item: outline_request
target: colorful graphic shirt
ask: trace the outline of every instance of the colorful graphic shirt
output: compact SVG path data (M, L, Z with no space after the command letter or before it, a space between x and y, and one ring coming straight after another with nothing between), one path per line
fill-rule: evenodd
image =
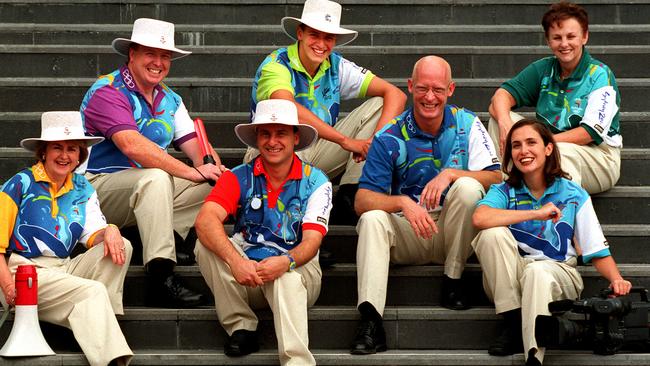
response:
M532 220L510 225L509 229L517 241L520 254L525 257L537 260L548 259L562 262L581 254L585 263L589 262L594 258L606 257L610 255L608 244L605 238L588 193L576 183L564 178L558 178L552 185L548 187L539 200L535 198L524 184L519 188L513 187L506 183L492 185L486 196L478 202L476 206L485 205L496 209L511 210L536 210L551 202L562 211L562 218L555 224L550 220Z
M347 60L337 53L333 51L329 58L321 64L316 74L313 78L306 71L300 61L298 53L298 44L296 43L288 47L279 49L268 55L258 68L255 75L252 91L251 116L253 115L258 101L269 99L273 92L280 90L286 90L292 93L297 102L311 111L323 121L331 126L335 125L338 117L341 100L345 100L365 97L368 86L374 77L373 73Z
M604 142L613 147L622 147L619 116L620 96L615 78L608 66L597 60L592 58L584 47L583 54L579 64L570 76L562 81L561 76L561 69L559 63L555 57L548 57L537 61L529 65L514 78L502 84L501 87L509 92L514 98L516 102L516 107L527 106L535 106L537 119L546 123L554 133L560 133L581 126L587 130L596 144Z
M412 108L408 109L385 126L375 136L368 153L366 162L359 183L359 187L380 193L395 195L406 195L417 202L425 185L443 170L449 168L475 171L500 169L500 164L491 139L480 120L470 111L450 105L446 105L443 120L438 134L433 136L421 130L415 120Z
M28 258L43 256L67 258L78 241L91 247L94 235L97 231L106 227L106 222L101 212L96 192L90 183L80 174L70 174L59 191L47 175L41 162L16 174L4 184L0 193L0 254L10 250Z
M123 65L120 69L99 78L86 93L80 108L86 133L93 136L104 136L105 140L91 148L86 170L93 174L114 172L141 166L123 154L111 140L112 135L123 130L135 130L164 150L173 142L177 146L195 137L194 125L180 97L163 83L155 87L153 107L148 103L139 91L128 68ZM83 167L78 171L84 171Z
M329 214L331 209L332 187L326 176L321 170L301 161L295 154L289 176L278 190L267 185L267 175L260 157L247 164L240 165L230 171L226 171L219 179L206 200L218 203L236 220L233 238L251 259L260 260L267 257L284 253L292 249L301 242L303 230L315 230L324 235L327 233Z

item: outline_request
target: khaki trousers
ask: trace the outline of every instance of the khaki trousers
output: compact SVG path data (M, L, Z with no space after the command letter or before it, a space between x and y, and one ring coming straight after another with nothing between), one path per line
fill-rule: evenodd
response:
M537 350L535 355L542 363L545 349L537 346L535 335L535 320L538 315L550 315L548 304L553 301L564 299L577 299L582 291L583 287L583 282L579 273L575 267L577 262L575 258L565 262L558 262L550 260L536 260L524 258L519 254L517 242L507 227L496 227L480 231L472 243L483 270L483 283L486 294L494 301L497 314L521 307L522 317L522 334L526 358L531 349Z
M220 324L229 335L240 329L252 331L257 329L258 319L253 310L269 306L272 311L280 361L282 365L315 365L315 360L308 347L308 307L314 304L319 295L322 275L317 255L310 261L291 272L287 272L274 281L255 288L240 285L234 278L228 265L216 255L197 241L195 248L196 259L202 274L215 297L215 307ZM233 242L233 246L245 257L239 245Z
M386 299L389 263L421 265L431 263L444 264L444 273L451 278L460 279L467 259L473 253L470 244L476 233L472 223L472 217L477 201L483 197L485 193L481 184L473 178L462 177L453 184L448 193L441 212L430 214L437 222L439 233L428 239L417 237L408 221L400 215L379 210L368 211L361 216L357 226L358 237L357 258L358 293L358 305L366 301L371 303L379 313L383 315Z
M18 265L33 265L37 266L38 284L38 315L40 320L66 327L72 330L74 336L85 355L90 365L107 365L111 360L119 358L118 364L129 365L133 354L124 337L114 314L123 314L122 298L124 282L132 252L132 245L125 239L126 264L120 266L113 263L110 256L104 257L104 243L99 243L84 253L72 259L68 258L42 257L29 259L15 253L10 256L8 263L10 271L14 276Z
M603 142L599 145L592 144L584 145L579 145L571 143L559 142L557 145L561 155L561 168L570 175L573 181L580 185L591 194L603 192L612 188L619 179L621 163L620 158L620 148L612 147ZM498 156L502 157L499 145L499 133L498 124L494 119L490 118L488 126L488 131L495 144ZM516 122L524 118L520 115L511 111L511 119Z
M212 188L206 183L200 184L172 176L162 170L153 168L147 169L139 169L133 168L114 173L95 174L87 173L86 176L97 191L102 210L108 222L116 224L119 228L132 226L137 224L143 247L143 263L147 263L151 260L157 258L164 258L176 261L174 230L185 239L206 196Z
M340 184L357 184L361 175L365 162L357 163L352 159L352 153L343 149L337 144L321 138L309 148L296 153L302 160L320 168L331 180L342 173ZM356 139L367 139L372 136L382 111L383 105L383 97L374 97L369 99L346 116L336 122L334 128L343 135ZM245 163L249 162L260 153L257 149L248 148L244 158Z

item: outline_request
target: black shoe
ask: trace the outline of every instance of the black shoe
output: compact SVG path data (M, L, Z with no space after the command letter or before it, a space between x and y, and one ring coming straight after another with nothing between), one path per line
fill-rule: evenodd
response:
M527 366L542 366L542 363L535 357L536 351L536 349L530 349L529 354L528 352L528 357L525 364Z
M356 225L359 218L356 213L354 207L355 198L358 188L358 184L341 184L338 188L337 192L333 199L333 205L330 214L330 225Z
M464 289L464 287L461 279L452 279L445 275L444 274L443 279L441 295L441 306L449 309L456 310L465 310L470 308Z
M244 330L240 329L233 332L233 333L227 340L224 346L224 354L230 357L238 357L247 355L259 351L259 346L257 336L257 332L255 331Z
M382 322L374 320L362 320L358 326L356 335L349 352L352 354L360 355L373 354L377 352L383 352L387 350L386 337Z
M504 321L504 328L500 336L489 346L488 351L489 354L495 356L506 356L518 353L523 353L524 348L523 344L521 328L521 309L515 309L503 313Z
M205 304L205 298L203 294L194 291L186 287L181 278L177 274L173 274L152 286L149 297L149 304L162 307L171 308L189 308L199 306Z

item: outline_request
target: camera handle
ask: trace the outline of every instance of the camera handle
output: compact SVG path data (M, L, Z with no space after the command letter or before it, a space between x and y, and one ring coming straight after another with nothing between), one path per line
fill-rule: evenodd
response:
M633 286L630 291L630 294L634 293L638 293L641 299L641 301L645 302L649 302L648 299L648 291L646 288L638 286ZM613 290L610 288L606 288L601 290L601 296L604 297L609 297L607 296L613 295Z

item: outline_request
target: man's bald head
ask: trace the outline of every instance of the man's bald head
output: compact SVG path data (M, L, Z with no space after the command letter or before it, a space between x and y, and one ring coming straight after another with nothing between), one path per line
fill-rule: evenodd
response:
M423 72L439 72L444 73L444 79L447 84L451 83L452 79L451 67L447 61L442 58L438 56L431 55L423 57L416 62L413 68L411 79L415 82L418 78L419 74Z

